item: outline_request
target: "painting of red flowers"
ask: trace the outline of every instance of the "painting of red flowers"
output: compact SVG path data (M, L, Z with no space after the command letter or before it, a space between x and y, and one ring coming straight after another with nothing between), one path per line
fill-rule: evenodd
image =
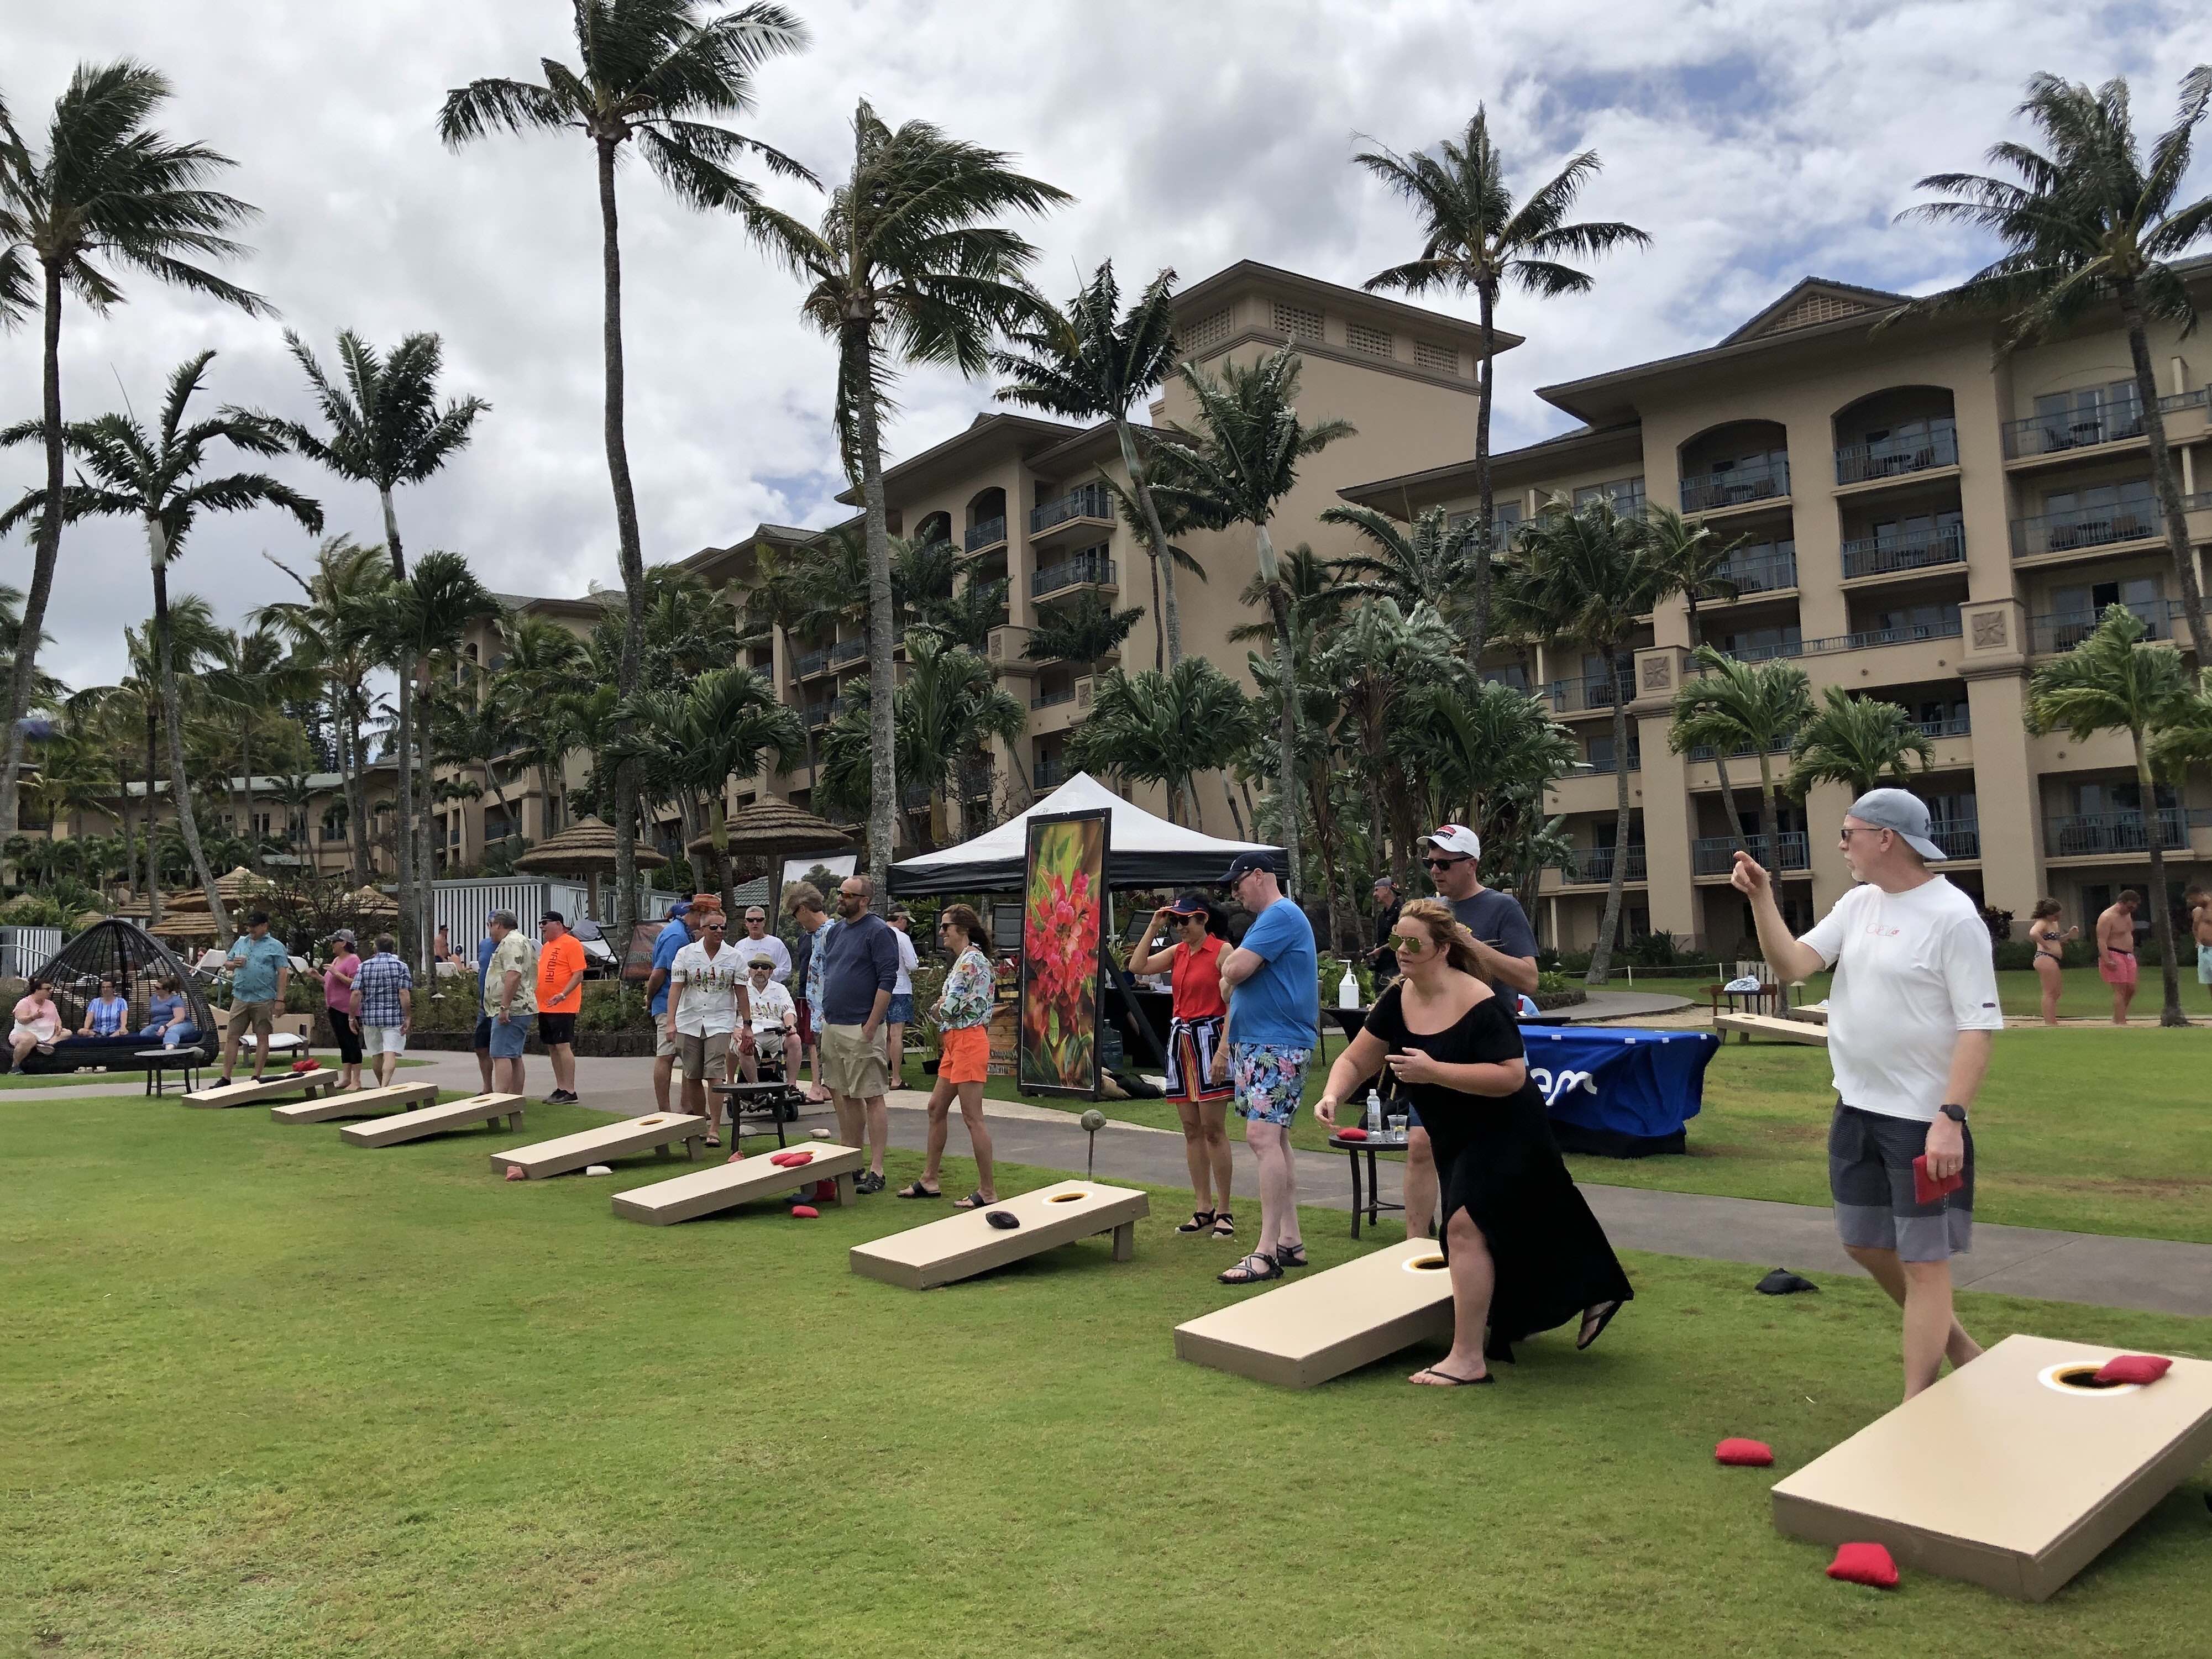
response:
M1098 1087L1102 932L1105 923L1104 877L1110 815L1095 811L1028 820L1027 828L1018 1085L1024 1091L1097 1095Z

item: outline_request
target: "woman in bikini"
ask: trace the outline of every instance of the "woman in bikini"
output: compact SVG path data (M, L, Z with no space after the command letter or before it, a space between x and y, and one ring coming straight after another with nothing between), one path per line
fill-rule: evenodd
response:
M2058 1024L2057 1010L2063 985L2061 962L2063 943L2080 935L2078 925L2060 933L2058 923L2061 908L2056 899L2044 898L2033 908L2028 933L2034 950L2033 964L2039 981L2042 1019L2046 1026L2056 1027Z
M1222 1051L1227 1009L1219 986L1221 962L1229 947L1226 913L1203 894L1191 892L1158 909L1127 964L1132 977L1167 969L1171 975L1172 999L1164 1092L1176 1104L1185 1139L1186 1158L1197 1207L1178 1232L1234 1237L1231 1192L1232 1154L1226 1132L1226 1110L1234 1091L1225 1079L1215 1079L1214 1058ZM1163 932L1176 943L1155 952Z

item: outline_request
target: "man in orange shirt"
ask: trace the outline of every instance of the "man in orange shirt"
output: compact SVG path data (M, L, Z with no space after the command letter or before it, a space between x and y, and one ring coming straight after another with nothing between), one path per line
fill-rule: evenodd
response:
M543 915L543 945L538 957L537 992L539 1034L551 1060L556 1086L544 1103L574 1103L577 1101L573 1036L580 1011L586 961L581 942L567 929L562 914L550 910Z

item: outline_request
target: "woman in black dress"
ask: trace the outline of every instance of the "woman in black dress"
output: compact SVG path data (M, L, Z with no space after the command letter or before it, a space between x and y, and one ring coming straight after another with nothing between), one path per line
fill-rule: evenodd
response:
M1419 1385L1453 1386L1491 1382L1485 1354L1509 1359L1510 1342L1581 1316L1577 1347L1588 1347L1633 1292L1601 1229L1571 1178L1550 1133L1542 1098L1528 1077L1523 1049L1509 1005L1478 976L1473 938L1440 901L1407 902L1393 939L1403 975L1381 994L1362 1031L1333 1067L1316 1115L1333 1127L1338 1105L1385 1063L1418 1107L1435 1152L1443 1190L1444 1253L1449 1263L1455 1304L1455 1339L1445 1360L1412 1376Z

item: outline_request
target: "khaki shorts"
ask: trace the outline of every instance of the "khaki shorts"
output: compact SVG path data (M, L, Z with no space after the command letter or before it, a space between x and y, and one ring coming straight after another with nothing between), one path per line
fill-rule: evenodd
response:
M229 1012L226 1031L228 1036L239 1036L249 1026L258 1037L266 1038L272 1035L276 1005L272 1000L252 1002L234 1004Z
M881 1032L872 1041L863 1036L862 1025L824 1024L819 1033L823 1080L834 1094L851 1099L871 1099L887 1094L890 1078Z
M679 1032L676 1039L676 1054L688 1081L726 1080L727 1052L732 1038L732 1033L694 1035Z

